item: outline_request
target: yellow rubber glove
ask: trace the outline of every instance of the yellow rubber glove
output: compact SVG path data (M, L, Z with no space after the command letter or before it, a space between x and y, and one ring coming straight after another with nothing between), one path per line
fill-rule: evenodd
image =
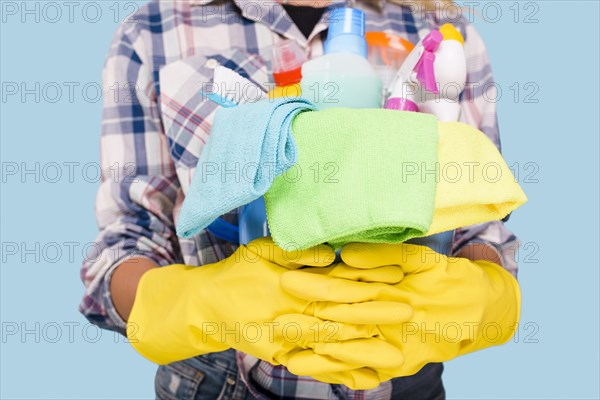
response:
M285 272L303 265L326 266L335 258L331 247L322 245L300 252L286 252L274 245L270 239L263 239L241 247L230 257L217 263L198 267L175 265L153 269L145 273L141 278L129 320L128 338L135 349L148 359L161 365L207 353L222 351L231 347L274 364L285 363L291 354L314 346L312 334L317 333L317 340L331 334L332 323L335 331L328 339L337 341L349 340L349 346L367 348L374 354L399 354L398 350L388 343L374 336L377 330L373 324L397 324L410 318L412 310L404 304L384 301L369 302L362 293L348 292L345 280L339 279L340 285L332 281L324 301L307 301L289 294L282 289L280 280ZM299 313L309 315L310 333L303 331L288 341L274 334L275 320L279 315ZM391 367L398 364L385 359L375 363L381 367ZM360 359L366 363L372 355L364 351ZM315 370L320 372L319 361L322 357L315 356ZM268 259L274 259L288 267L283 267Z
M342 384L356 390L365 390L374 388L382 384L379 375L371 367L375 364L388 363L400 365L404 362L404 357L400 354L380 353L369 347L367 342L355 340L351 342L345 340L343 353L336 350L338 358L327 356L319 346L323 343L337 343L341 341L334 335L341 328L329 325L320 332L315 332L315 323L304 315L296 314L287 314L276 319L275 336L284 338L287 334L284 329L290 323L298 325L300 332L313 332L310 348L305 351L298 352L293 358L293 365L287 365L290 372L300 375L309 375L315 379L327 383ZM368 269L359 269L347 266L342 262L328 267L314 268L303 268L302 271L318 274L332 278L336 285L345 285L344 292L356 292L355 281L376 283L366 288L358 288L365 300L374 299L381 296L382 291L389 289L388 285L397 284L403 279L404 273L402 269L396 266L386 266ZM328 292L332 281L328 279L314 286L309 290ZM371 358L367 368L360 360L364 354L369 354ZM321 354L316 354L314 349L318 349ZM321 334L323 330L327 330L326 335ZM303 338L305 344L309 338Z
M464 354L507 342L512 336L519 320L520 306L520 290L516 279L500 266L490 262L447 257L422 246L403 244L395 245L382 244L352 243L344 247L341 254L345 264L363 269L397 266L406 274L399 283L391 285L379 283L357 282L347 281L356 290L370 293L369 300L402 301L414 308L414 317L409 321L394 325L379 325L380 336L400 350L404 357L404 364L395 368L377 368L367 363L361 366L375 370L382 382L395 377L413 375L427 363L447 361ZM291 271L282 277L282 286L291 293L303 298L318 301L322 298L329 283L336 279L312 269ZM314 352L325 355L326 359L336 358L343 349L343 342L328 342L314 344ZM310 351L295 353L288 361L288 368L296 374L304 375ZM361 388L360 384L353 388Z

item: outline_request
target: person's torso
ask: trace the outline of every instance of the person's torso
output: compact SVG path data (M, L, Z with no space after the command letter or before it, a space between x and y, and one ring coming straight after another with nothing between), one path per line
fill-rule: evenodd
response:
M182 188L178 196L173 218L177 223L177 214L187 192L201 152L209 139L213 119L219 106L200 93L213 83L214 68L218 65L228 67L262 87L267 91L274 86L271 61L271 52L273 44L286 39L295 39L304 50L308 60L322 55L329 11L325 12L308 38L300 31L280 5L272 1L264 3L245 0L228 1L224 0L213 1L191 0L173 2L153 1L137 13L134 21L139 32L138 38L147 50L142 61L151 69L161 120L167 140L169 152ZM409 7L384 2L382 9L358 0L355 5L366 13L366 30L386 32L397 35L415 44L428 33L445 22L432 14L413 14ZM184 263L190 265L202 265L218 261L232 254L238 246L220 239L205 230L192 239L178 238ZM389 384L369 392L358 393L356 398L388 398L391 390ZM279 367L270 366L266 369L253 369L260 373L252 377L262 385L274 381L269 374ZM256 366L256 360L244 355L240 355L245 360L239 360L240 369L245 369L244 364ZM223 217L227 221L237 225L237 210ZM465 35L464 19L453 21ZM330 398L331 390L322 388L322 398ZM314 385L311 390L321 390Z
M325 12L307 39L280 5L274 2L253 2L246 0L205 2L192 0L184 2L171 2L153 1L141 10L134 19L148 59L143 61L151 68L164 131L169 145L169 154L174 164L182 188L173 217L176 222L179 208L189 187L199 156L210 136L211 125L218 106L199 93L212 85L215 66L221 65L232 69L267 90L274 87L271 62L271 52L273 44L286 39L296 40L310 59L322 55L329 11ZM381 9L367 2L358 1L355 5L366 13L366 30L386 32L397 35L415 44L430 31L445 22L433 14L413 14L410 7L386 3ZM215 262L233 253L237 246L212 236L206 229L194 239L179 239L184 262L190 265L200 265ZM237 224L237 211L235 210L224 217L231 223ZM464 32L463 18L453 21Z

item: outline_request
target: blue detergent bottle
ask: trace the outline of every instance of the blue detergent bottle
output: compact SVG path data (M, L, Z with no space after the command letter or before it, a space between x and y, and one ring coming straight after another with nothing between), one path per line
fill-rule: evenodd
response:
M335 107L362 108L380 108L382 104L382 81L367 59L367 43L365 37L365 12L352 8L336 8L331 13L327 39L324 45L324 55L311 60L303 64L301 86L302 96L315 103L319 110Z
M238 219L239 223L239 244L247 244L253 240L261 237L265 237L270 235L267 223L266 210L264 197L260 197L260 198L239 208L239 215Z

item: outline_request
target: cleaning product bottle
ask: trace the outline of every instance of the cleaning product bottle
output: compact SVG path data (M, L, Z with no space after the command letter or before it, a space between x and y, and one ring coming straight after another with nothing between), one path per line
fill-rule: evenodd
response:
M390 86L390 95L385 104L385 108L409 111L419 111L434 114L442 122L458 121L460 110L459 98L466 84L466 58L464 50L464 39L458 30L451 24L445 24L438 30L433 30L416 46L403 63Z
M437 116L440 121L447 122L458 121L460 116L460 105L459 98L465 87L467 78L466 55L464 49L464 39L459 31L451 24L443 24L439 30L444 38L435 54L436 58L434 65L434 69L435 79L438 83L439 89L439 94L438 98L426 98L422 105L422 112L433 114Z
M368 46L368 60L378 74L382 81L384 89L389 87L396 73L406 58L415 47L412 43L397 35L385 32L367 32L365 36Z
M382 103L382 82L377 73L367 60L367 44L365 38L365 14L360 10L352 8L337 8L331 12L327 39L324 45L324 55L304 63L302 67L302 75L301 88L303 97L315 103L319 110L334 107L363 108L380 108Z
M307 59L302 49L295 40L285 40L273 45L272 56L273 76L276 87L270 91L268 95L270 99L282 97L298 97L301 93L300 83L302 78L302 66Z

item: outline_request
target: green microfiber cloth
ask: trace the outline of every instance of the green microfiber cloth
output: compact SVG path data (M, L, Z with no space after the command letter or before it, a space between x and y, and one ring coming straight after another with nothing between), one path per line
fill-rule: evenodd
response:
M301 113L293 122L292 131L298 152L298 162L289 170L277 178L265 196L269 228L274 241L279 247L303 249L326 242L337 248L349 242L399 243L426 234L432 221L436 190L438 146L438 123L436 117L430 114L380 109L360 109L333 108L325 110Z

